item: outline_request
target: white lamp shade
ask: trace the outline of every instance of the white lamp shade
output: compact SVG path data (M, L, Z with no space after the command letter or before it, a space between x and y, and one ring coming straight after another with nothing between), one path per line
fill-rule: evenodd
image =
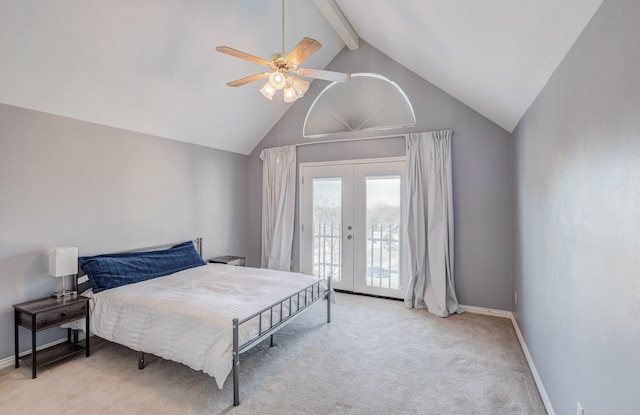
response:
M288 86L284 88L284 102L292 102L297 101L298 97L293 87Z
M270 84L277 90L284 88L287 83L287 81L286 77L282 73L275 71L270 74L269 79Z
M58 247L49 249L49 275L56 277L60 277L77 274L78 268L78 247Z
M261 93L267 98L271 100L272 100L273 96L276 91L276 90L268 81L260 90Z
M292 77L292 81L291 83L298 97L299 98L303 96L308 91L309 87L309 82L303 80L296 77Z

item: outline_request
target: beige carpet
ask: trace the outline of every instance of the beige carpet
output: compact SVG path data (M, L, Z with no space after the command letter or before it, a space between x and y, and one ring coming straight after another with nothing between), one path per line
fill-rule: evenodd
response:
M8 368L0 371L0 413L9 414L300 414L546 414L510 320L466 313L442 319L421 310L406 310L401 302L338 293L331 325L325 322L325 303L317 304L277 334L275 347L269 349L268 341L241 356L241 406L233 408L231 376L221 391L212 377L179 364L148 355L145 370L137 370L136 353L124 347L100 340L93 341L92 357L78 356L40 369L36 380L30 379L30 367L25 365L18 369Z

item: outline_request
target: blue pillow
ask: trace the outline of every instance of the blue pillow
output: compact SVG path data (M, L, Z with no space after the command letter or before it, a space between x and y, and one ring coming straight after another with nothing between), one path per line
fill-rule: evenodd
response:
M197 252L192 242L186 242L165 250L141 252L111 254L83 257L78 258L80 266L87 276L94 293L124 285L168 275L183 270L206 264Z

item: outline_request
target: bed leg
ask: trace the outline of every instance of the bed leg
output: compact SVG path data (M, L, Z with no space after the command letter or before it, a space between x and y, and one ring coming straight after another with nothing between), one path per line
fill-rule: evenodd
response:
M138 352L138 369L140 370L144 369L145 365L144 360L144 352Z
M233 401L233 405L237 407L240 403L239 394L239 321L236 317L233 320L233 369L232 367L233 375L233 395L234 393Z
M327 323L331 323L331 286L332 278L333 277L329 276L328 281L328 286L327 299L326 297L327 303Z

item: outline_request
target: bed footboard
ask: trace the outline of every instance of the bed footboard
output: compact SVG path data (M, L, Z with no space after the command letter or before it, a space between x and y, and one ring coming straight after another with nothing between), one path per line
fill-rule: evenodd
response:
M233 375L234 406L240 405L239 392L239 355L248 350L265 339L269 336L273 347L273 334L291 319L319 300L326 299L327 303L327 323L331 323L331 277L327 281L328 287L326 291L321 292L322 279L293 294L241 320L237 318L233 318L233 365L232 369ZM239 335L240 326L250 321L255 318L258 318L259 327L257 336L248 340L240 345ZM269 323L264 328L262 322L264 315L268 316ZM284 306L288 303L288 314L284 315ZM279 314L278 322L274 322L274 313ZM295 305L292 303L294 298L297 300Z

